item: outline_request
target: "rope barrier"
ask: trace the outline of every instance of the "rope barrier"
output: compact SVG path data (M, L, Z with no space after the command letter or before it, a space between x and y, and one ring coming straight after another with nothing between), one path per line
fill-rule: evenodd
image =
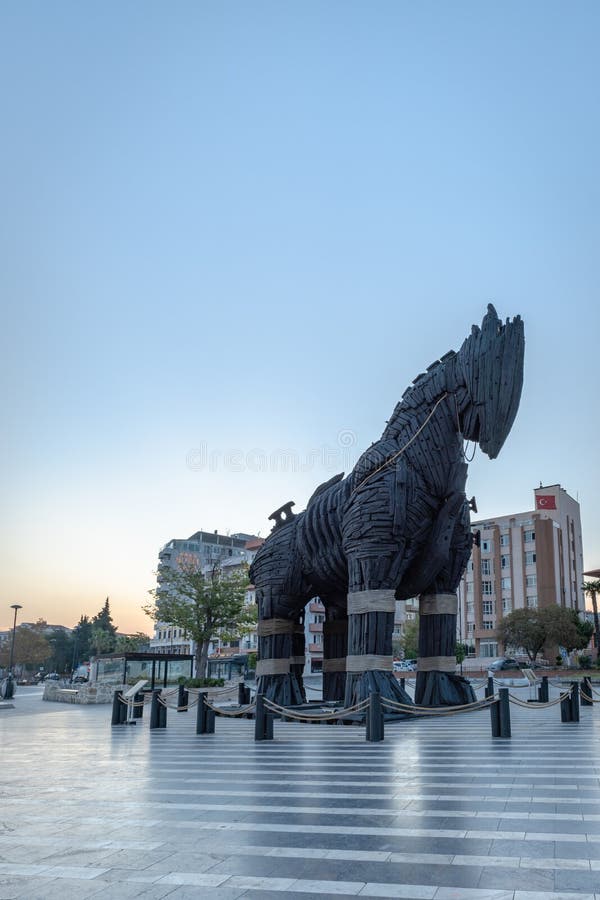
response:
M534 708L538 709L551 707L557 705L567 698L571 696L571 691L566 691L553 701L548 701L543 703L536 701L527 702L509 693L509 700L516 705L529 709Z
M199 701L199 697L196 701L189 703L184 706L171 706L165 701L161 695L157 695L157 699L160 704L166 708L177 711L187 711L197 705Z
M206 698L204 701L205 706L214 711L216 714L227 717L240 717L256 710L256 703L250 704L244 707L240 707L237 711L227 711L210 703Z
M352 707L325 714L300 714L279 705L265 698L263 702L266 708L270 711L291 719L301 721L335 721L340 718L362 711L368 707L370 700L366 699Z
M471 703L446 707L442 709L433 707L411 706L394 701L387 698L381 698L382 706L392 710L399 710L406 713L415 715L441 716L458 714L462 712L474 711L488 707L500 701L495 697L489 697Z
M124 698L120 695L118 695L118 699L123 705L135 707L144 706L146 702L146 700L131 702Z
M583 699L592 703L600 703L600 699L594 699L593 697L589 696L580 688L580 694Z

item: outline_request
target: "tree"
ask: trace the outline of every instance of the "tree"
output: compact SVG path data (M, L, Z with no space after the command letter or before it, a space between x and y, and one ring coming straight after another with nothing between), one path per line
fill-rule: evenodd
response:
M99 626L93 626L91 631L90 648L94 655L105 653L112 653L116 649L117 637Z
M589 595L592 603L594 623L595 645L598 654L600 651L600 617L598 611L597 598L597 594L600 593L600 580L596 580L592 581L584 582L583 587L585 594Z
M73 666L75 667L79 661L88 661L92 651L92 624L87 615L82 615L79 622L73 630L74 647L73 648Z
M239 635L253 628L254 610L244 604L246 590L249 583L247 570L224 574L216 566L209 576L204 576L196 559L179 559L179 568L163 567L160 572L160 581L157 587L148 592L155 602L142 608L154 621L182 628L186 636L195 642L196 677L206 677L209 645L212 639L222 632L224 636Z
M52 649L47 639L32 628L22 625L16 629L15 636L13 665L19 665L30 669L43 663L51 657ZM4 668L8 666L10 658L10 649L11 641L0 647L0 666Z
M537 654L542 650L547 638L546 628L539 614L540 610L533 608L515 609L509 614L500 620L497 627L497 635L506 648L510 647L516 650L523 647L531 661L535 661Z
M92 626L97 628L116 638L117 628L113 623L112 617L110 612L109 599L108 596L102 608L92 619Z
M419 654L418 650L419 632L419 618L417 614L414 619L408 620L405 623L401 640L400 645L405 659L412 659L417 658Z
M74 640L73 635L66 632L60 628L50 629L46 632L45 636L51 648L52 654L48 661L48 666L51 671L62 673L71 671L73 660L73 654Z
M576 649L584 649L589 642L592 630L589 623L582 621L575 610L553 605L541 608L527 608L515 610L501 620L497 629L497 635L506 647L510 647L516 650L523 648L527 653L531 661L535 661L537 655L547 643L558 644L570 652Z
M115 648L115 652L138 652L147 647L151 639L148 635L140 632L132 635L121 635L117 636Z

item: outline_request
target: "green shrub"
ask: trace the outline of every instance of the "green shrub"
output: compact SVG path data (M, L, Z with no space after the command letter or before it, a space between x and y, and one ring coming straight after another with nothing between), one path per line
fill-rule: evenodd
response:
M212 678L190 678L185 680L185 686L189 688L216 687L220 687L224 685L224 679L220 678L216 679Z
M579 656L578 660L580 668L587 669L591 668L592 662L592 656L585 654Z
M563 659L561 655L557 655L555 659L556 665L558 666L562 666L563 662Z

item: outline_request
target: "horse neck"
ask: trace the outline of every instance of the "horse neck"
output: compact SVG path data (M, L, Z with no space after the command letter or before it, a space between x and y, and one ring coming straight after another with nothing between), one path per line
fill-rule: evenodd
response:
M446 372L441 379L424 379L421 385L418 381L397 405L382 436L382 442L389 446L392 441L396 448L396 452L401 451L412 468L420 472L423 478L436 492L443 489L445 472L462 459L462 435L459 429L459 404L464 402L463 390L459 382L448 377L451 373ZM436 467L440 469L432 475L430 464L433 458L432 448L435 448Z

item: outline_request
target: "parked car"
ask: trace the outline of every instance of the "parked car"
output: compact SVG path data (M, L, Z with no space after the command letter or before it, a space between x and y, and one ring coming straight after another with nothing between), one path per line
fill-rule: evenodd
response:
M488 674L492 675L505 670L516 670L521 668L516 659L505 657L494 660L488 667Z
M417 661L416 659L406 659L401 661L395 661L393 664L393 668L394 672L405 672L416 671Z
M58 673L49 673L44 677L44 681L59 681L61 677Z

